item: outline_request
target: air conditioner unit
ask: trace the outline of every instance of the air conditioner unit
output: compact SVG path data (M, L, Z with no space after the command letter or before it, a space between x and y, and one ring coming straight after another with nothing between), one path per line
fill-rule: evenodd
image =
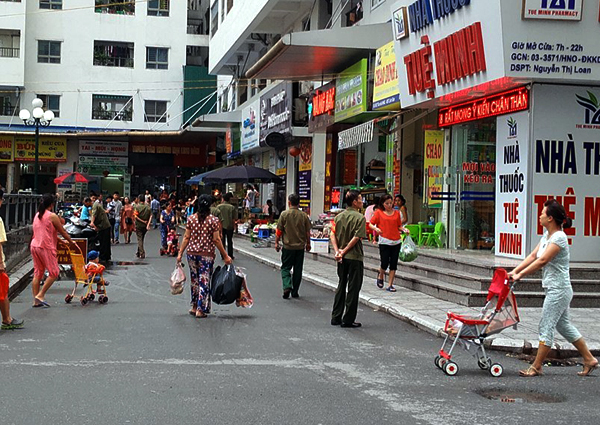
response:
M295 122L306 122L308 118L307 103L305 99L299 98L295 98L294 103L293 114Z

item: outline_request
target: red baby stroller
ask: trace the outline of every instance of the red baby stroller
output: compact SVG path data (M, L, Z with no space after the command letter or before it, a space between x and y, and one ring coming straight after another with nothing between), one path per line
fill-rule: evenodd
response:
M176 257L179 252L179 236L180 236L177 232L175 227L170 227L168 233L166 237L166 243L167 243L166 247L161 247L160 251L160 255L166 255Z
M435 365L448 375L453 376L458 373L458 365L452 360L452 352L457 344L460 345L477 359L478 365L482 370L488 370L491 375L495 377L501 376L504 368L498 363L492 363L491 359L486 353L484 346L484 340L489 336L498 333L507 328L511 327L515 329L520 321L517 309L516 299L513 292L514 282L509 282L508 275L504 269L496 269L487 296L487 303L478 316L467 316L448 312L444 330L446 336L438 355L435 359ZM446 346L451 344L450 349L445 351Z

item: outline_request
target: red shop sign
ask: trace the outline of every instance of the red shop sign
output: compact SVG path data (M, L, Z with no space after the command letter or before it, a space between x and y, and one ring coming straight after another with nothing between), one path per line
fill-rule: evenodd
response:
M439 109L438 122L439 127L446 127L461 123L515 112L529 109L529 91L524 87L489 96L454 106Z

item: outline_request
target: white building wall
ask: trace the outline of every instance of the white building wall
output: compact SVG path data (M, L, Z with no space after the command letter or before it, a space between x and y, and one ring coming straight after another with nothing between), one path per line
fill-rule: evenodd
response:
M0 86L12 86L21 87L24 85L25 75L24 71L25 67L24 53L25 41L24 37L26 25L25 14L25 5L24 0L21 2L12 2L0 1L0 30L16 30L20 31L20 38L18 46L14 44L16 40L13 40L9 45L4 43L0 44L0 47L20 47L20 53L18 58L0 57Z
M186 39L187 2L171 0L169 17L147 16L147 2L137 3L134 16L96 13L90 0L74 0L63 3L64 7L72 10L41 12L37 1L27 1L27 29L25 49L25 81L26 91L20 105L28 106L36 94L61 94L60 117L55 120L55 125L105 128L110 122L103 120L92 120L92 94L109 94L133 96L133 122L114 121L109 128L116 129L149 129L154 123L144 123L144 100L162 100L170 102L169 119L176 117L182 110L183 67L186 60ZM94 40L134 43L134 68L93 66ZM37 63L37 40L61 40L61 64ZM147 46L169 48L168 70L158 70L145 68ZM159 128L163 130L177 130L182 122L182 116Z

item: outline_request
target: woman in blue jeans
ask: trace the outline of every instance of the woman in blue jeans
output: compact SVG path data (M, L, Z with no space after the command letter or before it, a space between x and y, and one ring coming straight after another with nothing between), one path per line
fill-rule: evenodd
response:
M542 314L539 326L539 345L536 357L532 365L528 369L519 371L520 376L529 377L542 375L542 367L544 361L551 349L554 339L555 329L568 341L575 346L583 358L583 372L578 372L578 376L587 376L598 367L598 360L592 356L583 338L577 329L571 324L569 314L569 306L573 296L569 272L569 249L567 236L563 230L572 227L572 220L567 215L564 207L553 199L546 202L538 221L545 229L541 241L533 251L522 263L509 273L509 277L516 281L527 275L542 269L542 286L545 292Z

